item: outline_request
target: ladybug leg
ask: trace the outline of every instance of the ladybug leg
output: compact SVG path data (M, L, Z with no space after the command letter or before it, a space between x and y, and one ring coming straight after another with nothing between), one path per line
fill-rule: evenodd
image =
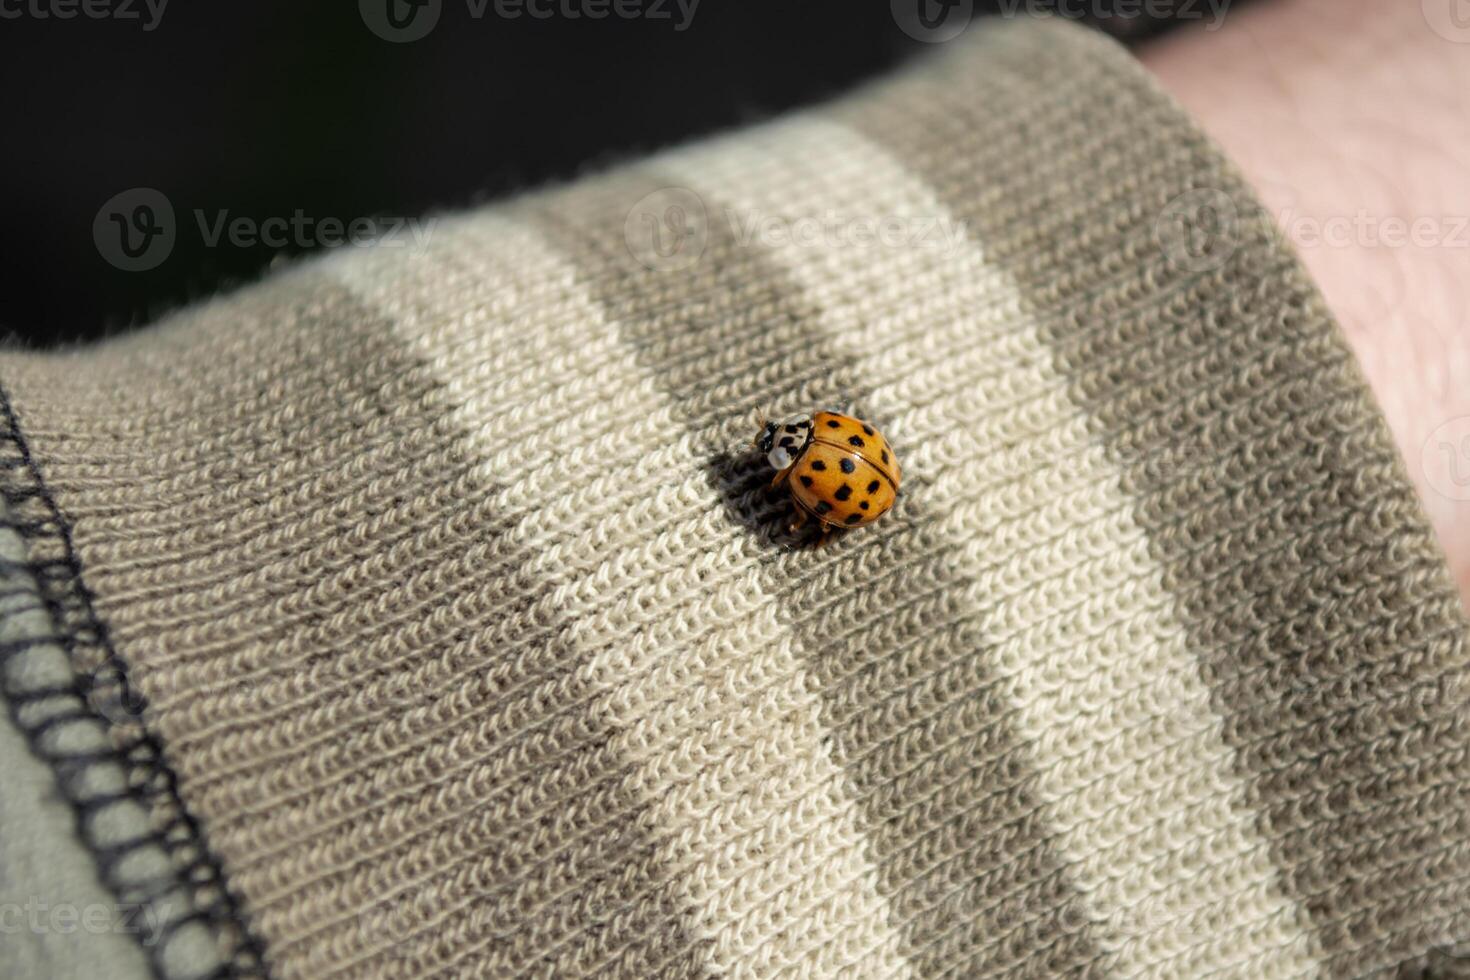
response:
M788 468L778 471L773 478L770 484L771 489L778 488L785 485L789 479L791 472L794 467L788 467Z
M795 535L801 528L805 526L808 516L805 510L800 507L796 507L795 512L788 525L788 533Z

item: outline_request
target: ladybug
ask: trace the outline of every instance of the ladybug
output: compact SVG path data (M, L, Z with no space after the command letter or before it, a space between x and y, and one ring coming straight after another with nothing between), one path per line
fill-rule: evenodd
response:
M887 441L869 422L829 410L794 416L779 423L764 422L754 444L776 471L771 487L788 486L796 511L789 529L794 533L812 516L822 525L823 537L834 528L862 527L875 521L892 507L898 495L901 472L897 457Z

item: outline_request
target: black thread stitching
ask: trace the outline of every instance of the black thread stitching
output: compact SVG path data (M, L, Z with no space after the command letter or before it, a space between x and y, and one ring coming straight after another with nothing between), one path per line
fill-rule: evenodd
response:
M9 510L0 523L20 535L27 550L47 540L62 557L0 563L0 569L32 575L38 588L0 590L0 599L39 599L38 604L11 607L11 615L43 610L54 633L0 644L0 663L42 645L60 645L72 667L70 684L15 691L7 681L5 693L10 716L34 755L52 766L59 791L73 809L78 835L94 859L100 878L122 907L148 904L180 888L190 892L197 907L163 925L150 946L143 944L144 933L131 933L146 954L155 977L170 980L163 957L172 936L185 926L201 921L215 931L228 930L235 939L233 952L209 978L268 977L262 944L248 924L199 823L179 795L177 777L165 760L161 742L142 726L103 751L66 753L56 748L47 734L64 724L91 721L116 734L113 723L95 707L93 696L104 673L118 697L141 709L144 700L129 684L126 666L117 654L84 580L68 523L42 479L6 391L0 385L0 470L8 479L0 489ZM123 800L132 800L150 813L161 796L177 815L165 826L114 845L102 845L89 825L96 814ZM122 862L142 849L157 847L169 855L175 868L172 877L150 881L123 880L116 871ZM88 794L79 785L88 765L105 760L116 763L126 775L126 789L118 793ZM27 722L23 706L44 701L71 703L37 723ZM80 669L77 647L93 647L105 654L104 663L94 671ZM16 514L15 509L30 504L44 509L39 516ZM213 900L200 904L201 886L209 886ZM195 856L183 862L179 853L188 850Z

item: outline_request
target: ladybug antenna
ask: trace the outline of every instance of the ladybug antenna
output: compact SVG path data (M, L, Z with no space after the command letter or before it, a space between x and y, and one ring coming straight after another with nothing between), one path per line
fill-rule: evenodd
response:
M767 429L768 423L764 411L758 407L753 412L753 420L755 423L757 433L752 442L753 447L759 449L761 439Z

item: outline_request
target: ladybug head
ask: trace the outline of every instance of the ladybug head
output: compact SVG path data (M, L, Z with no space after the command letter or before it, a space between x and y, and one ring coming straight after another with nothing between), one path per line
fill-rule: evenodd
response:
M789 418L780 423L766 422L756 441L757 449L763 454L774 469L783 470L789 467L806 447L811 438L811 418L805 415L798 415Z
M764 422L763 426L755 440L755 448L763 455L768 455L775 444L776 435L778 428L777 424L773 422Z

